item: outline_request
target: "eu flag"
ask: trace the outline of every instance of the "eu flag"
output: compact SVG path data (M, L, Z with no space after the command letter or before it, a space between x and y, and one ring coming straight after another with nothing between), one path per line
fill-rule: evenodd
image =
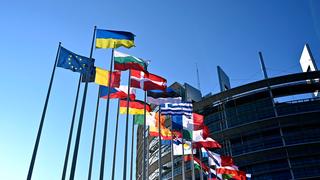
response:
M60 67L71 70L74 72L79 72L82 74L86 74L91 72L94 67L94 59L87 58L87 57L76 54L70 51L63 47L60 47L60 51L57 66Z

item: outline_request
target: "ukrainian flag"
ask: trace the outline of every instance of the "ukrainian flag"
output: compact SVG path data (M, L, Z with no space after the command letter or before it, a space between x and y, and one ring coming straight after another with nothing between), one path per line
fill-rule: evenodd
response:
M96 32L96 48L117 48L121 46L123 46L127 48L132 48L130 47L134 46L134 34L130 32L121 31L107 30L97 29Z

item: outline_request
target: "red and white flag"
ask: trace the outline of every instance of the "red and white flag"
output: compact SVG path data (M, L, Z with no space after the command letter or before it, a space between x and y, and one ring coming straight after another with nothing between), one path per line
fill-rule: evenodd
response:
M216 168L216 173L219 174L225 174L233 176L230 178L237 180L246 180L247 178L245 172L238 170L239 169L234 167L228 166L224 167Z
M204 116L196 113L193 113L193 129L196 130L200 130L204 128ZM206 138L205 136L204 138Z
M207 153L208 158L208 162L209 166L215 166L216 168L219 167L230 166L236 168L236 166L234 164L233 160L231 156L225 156L212 152L211 151L204 148L202 148L201 151Z
M208 148L221 148L221 146L218 142L213 139L209 137L204 138L203 136L205 135L202 135L207 133L204 133L203 129L201 130L199 130L193 131L193 148L200 149L201 147Z
M163 78L159 76L146 72L135 70L131 70L131 78L130 76L131 83L131 87L139 88L145 90L165 90L167 86L166 83L167 83L166 79Z

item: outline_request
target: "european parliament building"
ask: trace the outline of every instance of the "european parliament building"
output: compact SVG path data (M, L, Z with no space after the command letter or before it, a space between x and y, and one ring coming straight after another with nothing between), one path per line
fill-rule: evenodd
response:
M268 180L272 179L279 180L303 180L320 179L320 99L317 94L320 89L320 71L315 71L311 72L305 72L269 78L239 86L234 88L230 88L226 84L226 89L219 93L199 98L200 92L194 88L187 85L182 86L176 83L171 86L185 98L193 99L194 111L205 116L205 123L209 128L211 137L219 142L223 148L215 151L224 155L231 155L239 169L251 174L253 180ZM173 173L175 179L181 179L181 157L174 157L174 172L171 173L171 150L170 146L162 145L162 179L170 179ZM158 138L149 138L148 150L147 179L158 179L159 170L158 167ZM136 178L142 180L142 128L139 128L138 132ZM190 179L190 172L191 166L187 162L186 167L186 179ZM220 82L225 81L224 76L219 77ZM199 179L199 173L196 172L197 176L196 179ZM218 72L222 70L218 66Z
M320 89L320 83L308 83L309 80L320 78L320 71L293 74L261 80L230 89L203 99L203 100L194 104L194 109L205 116L205 123L210 129L210 136L219 142L224 147L219 151L223 154L232 156L239 169L252 174L252 179L257 180L266 180L275 179L279 180L300 179L320 179L320 98L314 97L313 93ZM292 101L290 96L294 96L299 97Z

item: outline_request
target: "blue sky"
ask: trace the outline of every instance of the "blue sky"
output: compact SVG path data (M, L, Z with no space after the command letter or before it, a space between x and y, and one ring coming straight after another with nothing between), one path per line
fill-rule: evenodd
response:
M195 62L199 66L201 88L203 95L211 92L216 93L219 89L215 66L220 65L229 76L233 87L263 78L259 64L258 51L263 53L269 76L300 72L299 59L304 43L309 42L315 58L319 63L320 55L320 2L315 0L271 0L257 1L253 0L239 1L223 0L179 1L181 0L157 1L140 0L136 1L95 0L89 1L67 1L63 0L47 1L19 1L13 0L0 2L0 20L1 24L0 35L1 62L2 66L0 73L1 84L0 103L0 179L7 180L25 179L29 165L39 123L57 47L60 40L66 48L88 57L94 24L100 28L131 31L136 35L136 47L131 49L118 48L123 52L147 59L152 60L149 71L167 78L169 84L175 82L186 82L197 87ZM65 151L76 89L78 74L58 67L56 73L33 175L33 180L55 180L61 177ZM76 180L86 179L87 175L97 89L97 85L91 83L89 88L76 174ZM100 105L97 139L93 175L94 180L98 178L101 149L102 132L106 104L104 100ZM111 174L112 147L114 135L116 102L112 100L109 121L106 178ZM117 177L122 178L122 172L124 137L124 125L121 125L118 145L117 170ZM94 56L97 66L107 68L110 61L110 50L94 50ZM122 77L124 85L128 79L125 72ZM120 123L125 124L125 116L121 116Z

